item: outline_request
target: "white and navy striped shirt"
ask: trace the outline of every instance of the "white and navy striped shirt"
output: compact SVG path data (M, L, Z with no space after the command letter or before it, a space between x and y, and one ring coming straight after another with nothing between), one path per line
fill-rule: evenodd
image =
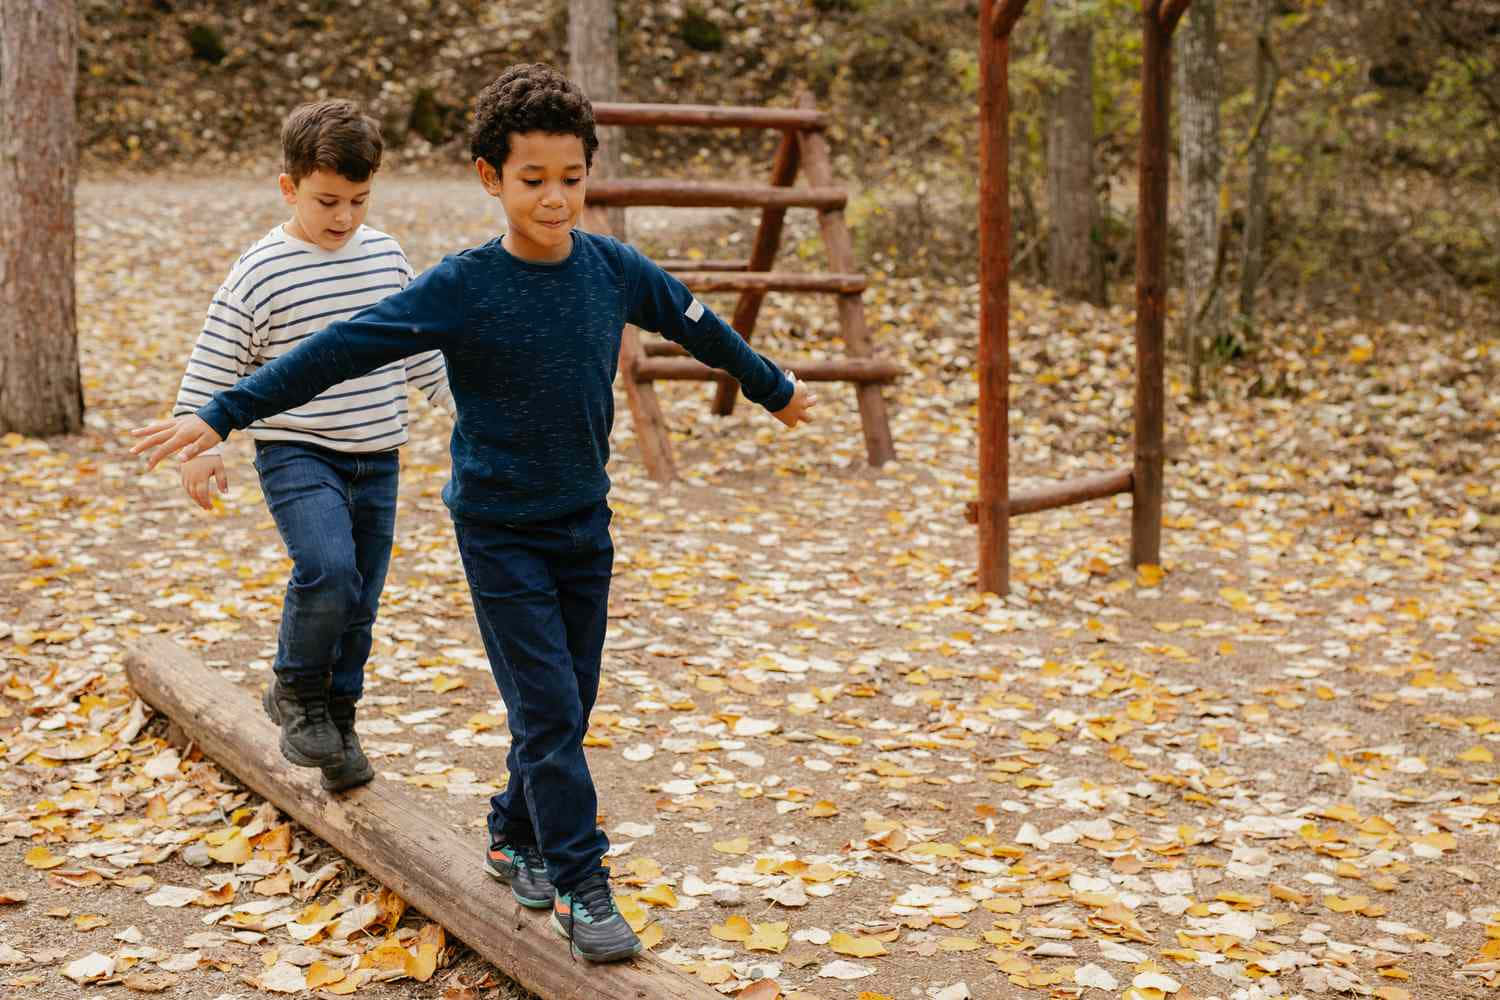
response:
M279 224L240 257L214 296L191 355L173 410L173 416L194 413L214 395L330 324L348 318L408 285L414 274L396 239L363 225L340 250L331 252L289 236ZM432 351L406 358L331 387L309 403L253 423L247 430L256 440L301 442L350 453L365 453L393 449L407 442L407 386L415 386L452 415L455 411L442 354Z

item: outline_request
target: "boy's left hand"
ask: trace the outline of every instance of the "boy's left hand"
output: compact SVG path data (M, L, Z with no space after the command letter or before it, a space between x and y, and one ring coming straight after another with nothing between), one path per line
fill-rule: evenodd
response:
M183 450L182 460L187 461L218 444L223 440L213 428L196 415L189 414L156 422L141 428L134 429L131 433L141 439L131 450L131 454L137 454L152 449L148 459L147 470L153 469L162 459Z
M810 412L817 402L817 397L808 391L805 384L797 380L794 374L787 372L788 376L793 382L794 392L787 405L780 410L774 411L773 415L788 427L794 427L801 423L811 422L814 418Z

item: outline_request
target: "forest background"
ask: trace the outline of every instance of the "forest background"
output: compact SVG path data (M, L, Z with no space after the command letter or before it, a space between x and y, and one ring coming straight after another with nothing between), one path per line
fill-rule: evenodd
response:
M1500 225L1493 168L1500 156L1500 5L1483 0L1413 5L1386 0L1269 0L1213 5L1216 39L1208 70L1218 76L1219 148L1230 226L1223 283L1238 289L1251 160L1242 150L1261 117L1256 91L1257 38L1264 29L1281 83L1262 127L1267 141L1267 232L1259 297L1272 311L1308 308L1461 320L1500 302ZM510 4L454 0L305 0L247 5L177 0L82 3L79 98L80 142L86 170L192 165L197 170L243 170L273 152L281 114L299 102L337 94L361 101L382 120L398 170L465 165L463 136L472 94L514 60L567 64L567 3ZM832 115L836 172L857 190L850 212L863 261L886 272L973 281L977 267L976 4L949 0L763 0L703 4L625 0L618 4L620 100L787 105L806 87ZM1100 211L1092 231L1106 281L1128 298L1134 258L1134 169L1139 127L1139 5L1128 0L1054 0L1023 17L1014 36L1012 200L1019 279L1045 283L1053 270L1048 244L1048 98L1068 77L1046 40L1060 9L1091 36L1093 180ZM769 161L771 139L756 134L638 129L623 136L624 174L646 176L705 171L757 176ZM1181 238L1173 284L1180 288Z

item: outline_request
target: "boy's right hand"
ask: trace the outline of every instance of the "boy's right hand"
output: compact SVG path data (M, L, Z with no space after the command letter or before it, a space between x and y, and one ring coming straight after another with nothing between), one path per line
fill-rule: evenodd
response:
M181 479L183 487L198 506L205 510L212 510L211 481L217 484L218 491L221 495L227 493L227 476L221 454L216 453L202 455L181 463Z

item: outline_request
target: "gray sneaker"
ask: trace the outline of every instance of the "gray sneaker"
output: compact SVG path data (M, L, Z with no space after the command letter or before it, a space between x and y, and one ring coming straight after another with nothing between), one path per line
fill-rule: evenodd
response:
M492 877L511 886L513 895L521 905L534 909L543 909L553 905L555 890L547 875L543 858L535 846L515 846L502 842L491 843L486 855L485 870Z
M263 694L263 707L272 721L281 727L280 748L284 757L295 765L307 767L320 767L339 763L344 758L343 741L328 712L327 677L283 679L277 676Z
M569 941L573 954L592 962L610 962L628 959L640 953L643 948L640 940L616 906L609 885L607 872L599 868L569 893L558 894L553 907L552 927Z
M354 727L356 712L356 700L348 697L329 697L329 715L341 738L342 744L342 756L336 764L322 766L321 786L326 790L335 792L347 790L370 782L374 776L374 770L363 751Z

